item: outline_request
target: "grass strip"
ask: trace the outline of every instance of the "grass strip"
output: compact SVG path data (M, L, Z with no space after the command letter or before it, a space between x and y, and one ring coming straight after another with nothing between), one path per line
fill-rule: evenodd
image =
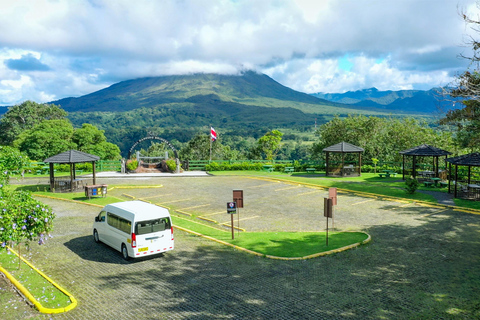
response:
M76 301L72 301L71 297L61 290L31 266L18 256L12 253L9 254L7 250L2 250L0 253L0 264L4 270L8 273L27 290L40 306L36 305L39 311L47 311L44 313L54 313L58 308L58 312L63 312L69 310L76 305Z

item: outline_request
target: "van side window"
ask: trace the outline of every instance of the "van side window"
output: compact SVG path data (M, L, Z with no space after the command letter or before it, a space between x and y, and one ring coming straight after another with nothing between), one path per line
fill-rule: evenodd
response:
M167 217L163 218L137 222L135 228L135 234L140 235L156 232L163 231L167 229L170 229L171 227L170 219Z
M98 221L103 222L105 222L106 218L106 213L105 211L101 211L98 216Z
M107 214L107 223L114 228L115 228L128 234L130 234L131 230L131 222L127 220L109 212Z

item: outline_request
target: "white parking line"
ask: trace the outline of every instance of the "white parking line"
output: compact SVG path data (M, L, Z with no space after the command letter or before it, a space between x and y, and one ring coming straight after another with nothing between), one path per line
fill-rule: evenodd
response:
M324 190L314 190L316 191L312 191L303 193L297 194L297 196L304 195L306 195L320 192L324 192Z
M180 202L193 200L190 198L188 199L183 199L170 201L162 202L162 204L169 203L171 203Z
M293 189L299 188L303 187L300 185L296 185L298 186L294 186L282 188L274 190L275 191L279 191Z
M204 205L200 205L184 208L179 209L181 210L185 210L197 208L208 206L211 204L205 204Z

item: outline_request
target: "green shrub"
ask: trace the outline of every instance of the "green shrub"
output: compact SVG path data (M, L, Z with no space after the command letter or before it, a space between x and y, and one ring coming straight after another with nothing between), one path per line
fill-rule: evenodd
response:
M406 187L406 192L410 194L414 194L418 188L419 184L418 180L412 177L410 177L405 181Z
M138 166L138 162L137 160L133 160L129 162L126 165L127 170L131 171L135 171Z
M174 172L176 171L177 167L175 159L168 159L170 160L166 160L166 164L169 170L169 171Z

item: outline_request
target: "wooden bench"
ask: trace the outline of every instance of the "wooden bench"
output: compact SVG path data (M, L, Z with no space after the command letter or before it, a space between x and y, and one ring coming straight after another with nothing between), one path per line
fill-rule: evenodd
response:
M314 173L316 170L316 168L306 168L307 173Z
M294 171L294 167L285 167L285 170L283 170L287 173L295 172Z
M448 183L444 181L440 181L439 184L441 188L449 186L448 185Z

